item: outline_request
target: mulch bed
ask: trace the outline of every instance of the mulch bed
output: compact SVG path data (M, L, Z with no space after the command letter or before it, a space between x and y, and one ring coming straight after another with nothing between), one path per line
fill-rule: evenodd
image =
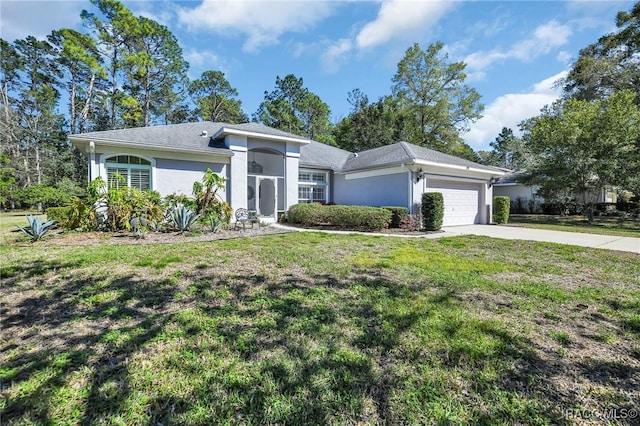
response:
M207 230L200 230L193 232L180 234L176 232L149 232L142 238L137 238L134 233L125 231L115 232L91 231L87 232L65 231L55 231L48 234L39 244L55 246L81 246L104 245L120 245L169 244L193 242L201 242L221 240L287 233L294 231L269 226L256 228L247 227L245 231L240 228L221 229L214 233ZM17 237L16 246L32 244L24 239Z

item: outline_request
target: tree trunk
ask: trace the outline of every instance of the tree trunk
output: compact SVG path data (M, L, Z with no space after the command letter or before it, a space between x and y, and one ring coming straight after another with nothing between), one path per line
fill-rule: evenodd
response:
M37 183L38 185L42 184L42 171L41 166L40 151L38 146L36 145L34 149L35 151L35 159L36 165L35 163L36 171Z
M150 97L151 99L150 90L150 70L148 66L146 66L145 87L145 93L144 116L144 123L145 127L149 125L150 117L149 110L150 112Z
M70 84L69 102L70 102L69 110L70 116L70 133L75 135L76 131L76 107L75 102L76 94L75 96L76 88L75 77L72 73Z
M118 68L117 63L117 47L114 46L114 53L112 57L112 83L111 106L111 115L110 119L111 123L111 127L114 131L116 128L116 106L117 84L117 72Z
M87 91L87 96L83 108L81 112L81 117L79 127L79 133L83 133L86 129L86 123L88 115L91 102L93 88L95 80L96 74L92 73L91 77Z
M31 177L29 167L28 155L23 155L23 161L24 169L26 180L26 186L30 186L31 184Z

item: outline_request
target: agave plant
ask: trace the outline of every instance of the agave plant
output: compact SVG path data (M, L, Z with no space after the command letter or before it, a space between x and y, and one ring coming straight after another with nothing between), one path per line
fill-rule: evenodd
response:
M177 204L172 212L172 220L177 227L180 233L182 233L189 230L194 223L200 218L200 215L195 213L194 211L186 207L182 204Z
M224 223L223 219L220 216L220 215L215 212L214 212L209 215L209 219L211 227L211 232L216 233Z
M43 223L40 217L31 215L26 216L29 226L24 227L16 226L21 231L34 242L44 237L44 236L49 230L55 226L56 222L52 220Z

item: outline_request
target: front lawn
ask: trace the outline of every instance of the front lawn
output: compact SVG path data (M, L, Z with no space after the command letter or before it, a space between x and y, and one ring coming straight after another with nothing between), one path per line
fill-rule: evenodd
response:
M509 224L529 228L543 229L563 231L635 237L640 237L640 219L636 219L604 216L595 217L592 224L582 215L563 216L555 215L547 215L515 214L509 216Z
M627 415L640 401L640 255L542 243L502 240L471 236L433 240L311 233L292 233L223 241L170 244L91 246L56 245L51 241L0 247L2 283L2 335L0 343L0 416L3 424L189 424L555 424L602 423L600 416Z

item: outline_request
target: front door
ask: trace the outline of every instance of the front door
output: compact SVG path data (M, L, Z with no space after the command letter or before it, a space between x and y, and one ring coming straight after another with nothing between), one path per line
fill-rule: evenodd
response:
M258 204L257 212L258 216L271 219L272 218L277 222L277 182L275 178L265 178L257 177L258 197Z

